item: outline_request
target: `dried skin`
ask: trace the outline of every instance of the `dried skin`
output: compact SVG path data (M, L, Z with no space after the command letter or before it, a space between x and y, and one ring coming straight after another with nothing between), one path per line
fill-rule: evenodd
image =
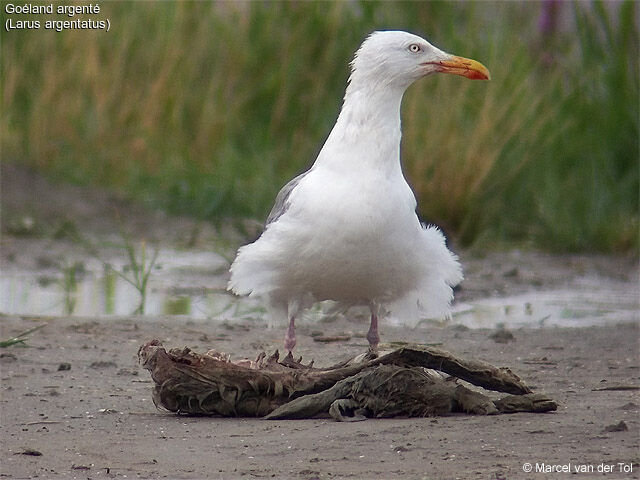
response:
M273 418L307 418L330 412L340 420L369 417L416 416L441 415L457 411L478 414L490 414L515 411L547 411L555 409L555 403L542 395L534 393L510 370L497 368L486 363L462 360L443 350L419 346L405 347L373 360L357 363L346 362L327 369L318 369L295 360L289 355L280 362L277 352L268 358L263 352L253 361L231 362L228 356L212 351L200 356L186 348L167 351L155 340L139 348L139 356L142 366L150 371L155 384L153 398L156 405L177 413L231 416L251 416ZM504 398L502 404L495 403L487 396L456 383L455 378L447 378L424 368L436 369L484 388L518 394Z

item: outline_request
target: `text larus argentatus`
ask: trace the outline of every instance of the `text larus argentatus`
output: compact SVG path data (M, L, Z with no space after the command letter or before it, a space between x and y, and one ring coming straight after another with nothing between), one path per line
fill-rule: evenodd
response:
M401 121L400 108L404 91L415 81L431 73L451 73L473 79L489 79L489 71L479 62L445 53L418 36L400 31L381 31L370 34L356 53L342 108L337 121L312 167L286 184L279 193L262 234L255 242L240 248L230 270L229 290L241 295L267 295L273 319L288 317L289 325L285 338L285 348L290 351L295 345L295 320L300 311L318 301L333 300L344 306L367 305L371 312L371 322L367 337L373 352L379 343L378 318L389 314L405 324L414 324L420 319L449 316L454 287L462 280L462 272L456 256L446 248L444 235L435 227L422 224L416 214L416 200L403 175L400 162Z

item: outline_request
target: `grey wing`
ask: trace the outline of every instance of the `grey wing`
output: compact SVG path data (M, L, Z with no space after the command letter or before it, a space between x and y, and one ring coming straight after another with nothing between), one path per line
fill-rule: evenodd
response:
M268 216L265 224L265 228L270 224L274 222L286 212L289 206L289 198L292 192L300 182L302 179L310 171L306 171L289 181L279 192L276 197L274 206Z

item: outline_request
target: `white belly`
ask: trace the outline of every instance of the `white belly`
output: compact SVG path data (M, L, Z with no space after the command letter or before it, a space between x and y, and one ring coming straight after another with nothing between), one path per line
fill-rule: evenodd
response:
M286 220L289 224L286 232L287 258L281 265L280 280L284 289L312 294L318 301L328 299L349 303L368 303L372 301L394 299L415 285L417 272L415 262L419 256L422 229L414 213L415 201L411 191L403 180L400 189L397 181L364 179L361 185L356 186L341 182L340 178L320 178L315 184L307 185L294 200L301 205Z

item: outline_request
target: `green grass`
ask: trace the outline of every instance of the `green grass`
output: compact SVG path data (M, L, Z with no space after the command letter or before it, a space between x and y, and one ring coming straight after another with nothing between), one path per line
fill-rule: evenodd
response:
M82 246L88 254L101 262L103 267L105 286L106 310L112 312L114 308L115 281L117 276L135 288L139 296L139 302L137 308L131 313L144 315L148 290L148 282L153 270L159 267L157 261L160 249L154 246L147 250L147 245L144 240L137 245L121 223L120 228L120 240L116 243L109 242L109 246L118 249L126 259L126 262L120 270L115 268L101 255L99 246L72 226L68 226L61 232L64 237L71 239L78 245ZM78 282L76 278L84 273L84 264L76 262L72 265L68 265L63 268L63 284L65 295L65 310L67 314L72 314L75 309Z
M424 35L445 50L482 61L492 71L492 82L473 82L453 76L432 76L413 86L406 95L403 110L405 172L418 197L421 216L440 225L457 240L467 245L518 242L555 250L630 251L638 248L638 6L633 2L563 4L564 13L575 26L542 36L536 23L542 4L535 2L236 2L102 2L100 18L110 18L111 32L2 31L2 118L0 124L3 160L33 166L62 181L104 185L155 206L216 222L239 217L264 218L278 190L290 177L311 165L337 115L348 76L348 63L365 34L376 29L400 28Z
M17 346L26 347L28 346L26 342L29 335L34 332L42 328L47 325L40 325L30 329L19 334L14 337L4 340L0 341L0 348L5 348L17 345Z

